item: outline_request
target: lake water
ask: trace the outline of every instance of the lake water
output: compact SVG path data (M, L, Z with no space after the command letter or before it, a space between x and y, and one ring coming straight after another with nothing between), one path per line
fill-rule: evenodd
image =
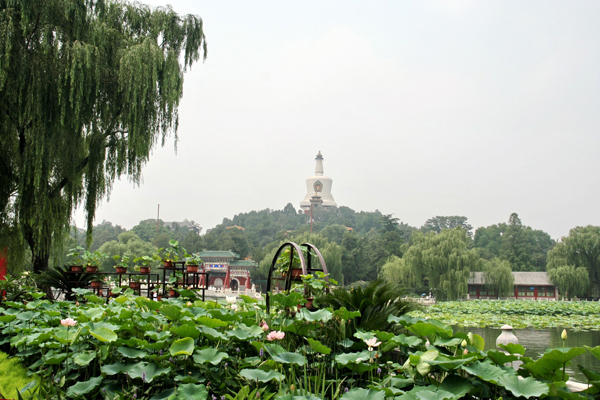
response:
M526 350L524 355L536 359L549 348L556 348L564 346L561 338L562 328L554 328L538 329L529 328L513 331L519 342ZM581 372L577 366L580 364L591 371L600 372L600 361L588 352L574 358L571 362L572 364L566 368L571 379L578 382L587 383L587 379ZM568 338L565 342L565 347L581 347L585 345L592 347L600 345L600 331L568 331ZM485 342L485 350L496 349L496 340L503 330L495 328L469 328L454 326L454 330L466 333L471 332L482 336Z

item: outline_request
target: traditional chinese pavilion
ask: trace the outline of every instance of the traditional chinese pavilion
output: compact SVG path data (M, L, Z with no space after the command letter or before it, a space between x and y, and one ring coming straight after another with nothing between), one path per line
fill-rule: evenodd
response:
M234 291L245 289L251 289L252 285L250 277L250 271L258 266L253 260L240 259L239 255L231 251L203 251L199 254L204 263L201 267L205 272L209 272L209 280L208 285L217 288L230 289Z

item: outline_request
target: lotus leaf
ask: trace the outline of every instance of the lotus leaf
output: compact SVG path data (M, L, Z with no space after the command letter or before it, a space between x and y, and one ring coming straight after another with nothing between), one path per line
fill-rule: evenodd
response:
M193 356L194 362L201 364L209 362L213 365L217 365L224 359L229 358L228 354L224 352L220 352L215 348L205 348L195 352Z
M120 362L116 362L118 363L102 365L101 370L101 372L106 374L107 375L115 375L121 373L127 372L131 367L131 366L135 364L124 364Z
M524 355L525 353L525 349L522 345L518 344L509 343L505 345L503 344L498 345L503 349L507 351L507 352L511 354L515 354Z
M143 358L147 356L147 353L141 350L139 350L127 347L119 347L118 346L117 351L125 357L130 358Z
M439 387L439 389L452 393L455 399L464 398L466 394L471 392L474 387L472 383L467 379L457 375L449 375L444 379L442 383Z
M569 363L571 359L586 352L583 347L575 347L573 348L558 348L550 350L543 354L542 358L539 360L554 360L559 362L563 364Z
M258 303L258 300L247 295L242 294L239 296L245 303L249 304L253 304Z
M73 359L75 363L76 364L83 367L88 365L91 361L95 359L96 355L96 352L86 352L82 353L79 353L74 356Z
M227 340L227 337L223 334L214 329L207 327L200 327L200 332L203 336L207 337L212 340L216 341L223 340Z
M324 345L319 341L314 339L309 338L305 338L309 343L309 344L312 349L313 350L318 353L327 355L331 353L331 349L328 347Z
M70 387L67 392L67 396L74 397L81 396L90 392L100 385L104 377L100 376L91 379L87 381L79 382Z
M274 355L272 355L272 359L277 362L284 364L295 364L301 366L305 364L306 360L304 356L300 354L291 352L284 352Z
M102 342L112 342L116 341L118 337L116 333L109 329L103 327L99 327L92 330L90 330L90 334L94 337Z
M185 325L171 327L170 331L176 335L180 337L190 337L194 339L198 339L200 335L200 333L198 329L193 325L183 324Z
M230 324L228 322L206 316L199 316L201 317L196 317L195 320L199 325L201 325L205 326L209 328L217 328L227 326Z
M282 381L285 378L284 375L276 371L270 371L266 372L259 369L244 369L240 371L240 376L250 381L268 382L272 380Z
M207 399L208 395L205 385L201 384L199 385L191 383L180 385L177 389L175 394L169 397L169 400L203 400Z
M500 351L494 350L489 350L487 353L487 357L491 360L496 364L498 365L502 365L518 360L519 358L518 356L505 354L505 353Z
M395 336L390 340L400 345L410 347L416 347L422 344L423 340L416 336L405 336L404 334L400 334L400 335Z
M549 392L549 388L547 384L539 382L531 378L523 378L508 374L500 377L498 383L502 385L514 395L514 396L519 397L521 396L526 398L535 397L539 397Z
M151 382L155 378L162 375L168 374L171 370L170 367L160 367L153 363L139 362L128 367L127 374L132 378L142 378L145 372L145 378L146 382Z
M461 367L462 369L471 374L476 376L485 381L497 384L499 377L508 374L505 370L499 367L495 366L488 362L482 362L478 361L469 365Z
M310 311L305 308L301 308L298 312L295 317L298 320L303 320L311 322L327 322L332 318L333 314L332 312L326 309L321 309L317 311Z
M46 364L59 364L68 357L66 353L58 353L49 356L47 355L44 362Z
M349 391L342 396L340 400L385 400L385 392L381 391L378 391L370 389L358 388L354 388Z
M173 342L169 349L171 356L186 355L192 355L194 348L194 340L190 337L180 339Z
M181 308L177 306L169 304L164 304L160 307L159 311L164 315L170 320L172 321L176 321L180 318L181 314Z

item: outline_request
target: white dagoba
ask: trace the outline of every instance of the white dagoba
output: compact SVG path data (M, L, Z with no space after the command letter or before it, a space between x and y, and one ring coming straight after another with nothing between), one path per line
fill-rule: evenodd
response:
M307 194L300 204L301 208L305 210L310 210L311 206L311 197L314 202L319 203L319 207L336 207L337 205L331 193L332 183L332 179L323 175L323 157L320 151L316 157L315 175L306 179L307 190Z

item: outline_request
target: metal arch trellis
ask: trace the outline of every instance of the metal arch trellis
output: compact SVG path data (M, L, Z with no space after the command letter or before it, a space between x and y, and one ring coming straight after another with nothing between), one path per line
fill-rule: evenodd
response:
M266 305L267 312L270 312L270 300L272 292L274 288L273 282L284 283L282 290L290 292L293 281L298 280L293 277L292 269L300 269L302 275L312 274L317 271L322 271L325 275L325 280L329 281L327 268L323 257L317 247L309 243L304 243L300 245L293 242L286 242L279 247L270 266L267 282ZM279 257L289 246L290 250L289 254L290 260L290 268L288 272L285 276L277 277L275 266ZM317 257L321 268L313 268L311 253ZM300 268L293 268L294 254L298 254L300 262ZM305 260L303 248L304 246L308 255L308 260ZM305 293L307 293L308 288L305 286Z

